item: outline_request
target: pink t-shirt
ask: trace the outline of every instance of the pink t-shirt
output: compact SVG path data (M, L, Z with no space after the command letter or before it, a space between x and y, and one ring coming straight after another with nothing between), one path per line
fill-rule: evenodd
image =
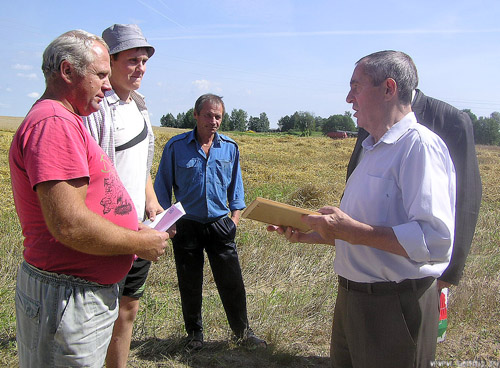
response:
M129 271L134 255L102 256L88 254L72 249L57 241L50 233L45 223L35 188L38 183L55 180L62 181L85 177L89 179L85 204L92 211L117 225L134 230L138 228L137 214L130 198L108 157L86 130L80 117L53 100L43 100L36 102L14 136L9 155L9 160L14 200L24 236L24 257L27 262L40 269L61 274L71 275L102 284L110 284L120 281Z

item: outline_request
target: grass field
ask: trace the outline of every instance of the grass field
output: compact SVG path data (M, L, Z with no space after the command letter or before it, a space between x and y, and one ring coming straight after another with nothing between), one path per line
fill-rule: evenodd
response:
M184 332L172 252L169 248L166 256L152 266L147 288L135 326L129 367L327 367L332 316L337 287L333 269L334 247L322 245L290 244L275 234L266 233L264 225L248 220L241 220L237 239L247 294L250 324L253 329L271 344L266 352L249 352L228 342L230 333L209 267L205 268L203 310L206 344L203 350L192 355L182 349ZM450 292L447 339L438 345L437 359L454 362L454 367L465 361L500 362L500 186L500 147L477 147L483 186L483 201L477 230L462 282ZM336 140L320 137L307 138L283 135L236 133L227 133L239 143L247 204L258 195L315 210L323 204L338 205L345 182L346 167L355 139ZM4 118L0 116L0 191L1 195L0 284L0 366L16 367L14 295L17 267L22 258L22 238L11 195L7 154L16 121L4 126ZM153 170L154 177L165 141L181 130L157 128L156 155Z

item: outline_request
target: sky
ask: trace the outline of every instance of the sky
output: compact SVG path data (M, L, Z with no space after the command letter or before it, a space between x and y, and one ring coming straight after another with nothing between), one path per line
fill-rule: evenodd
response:
M223 96L227 112L241 108L254 117L265 111L272 127L276 127L280 118L298 111L306 111L325 118L352 110L345 100L356 61L373 52L390 49L406 52L413 58L419 73L419 87L425 94L448 102L460 109L471 109L475 115L489 117L492 112L500 110L500 2L496 0L373 1L317 0L146 0L99 1L95 0L62 2L51 0L19 0L3 2L0 13L1 68L4 77L0 79L0 116L25 116L31 106L43 93L45 85L40 67L43 50L54 38L71 29L82 29L100 35L104 29L116 23L139 25L148 41L157 49L147 64L147 70L139 92L145 95L153 125L159 125L161 116L170 113L174 115L189 110L200 95L209 92Z

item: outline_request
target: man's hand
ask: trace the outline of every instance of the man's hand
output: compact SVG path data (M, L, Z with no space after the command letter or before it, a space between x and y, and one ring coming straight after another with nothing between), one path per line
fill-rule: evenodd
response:
M159 201L151 201L150 203L146 202L146 214L147 218L153 221L155 220L156 216L164 211L163 207L157 202Z
M167 243L166 241L169 237L168 232L160 232L140 223L138 235L140 236L141 244L142 245L136 253L138 257L155 262L159 260L160 256L164 254Z
M302 243L317 244L326 244L319 234L315 232L304 233L297 229L290 227L279 226L271 225L267 225L267 231L272 232L274 231L281 235L284 235L287 240L292 243L296 243L298 242ZM303 215L304 218L308 215Z
M176 223L175 223L166 231L168 234L170 239L174 237L176 233Z
M303 216L302 220L312 228L315 232L319 233L321 237L325 242L326 244L335 245L335 239L340 239L350 241L349 236L352 232L351 229L354 229L358 223L337 207L329 206L319 208L318 212L322 215L313 215Z
M440 293L443 288L449 288L454 285L452 285L452 284L438 279L437 282L437 286Z

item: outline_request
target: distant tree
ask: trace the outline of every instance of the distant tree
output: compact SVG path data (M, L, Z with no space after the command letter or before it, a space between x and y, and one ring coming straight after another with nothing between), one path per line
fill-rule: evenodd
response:
M229 131L230 129L230 118L228 113L226 112L225 112L221 123L220 130L225 131Z
M233 131L245 131L247 127L247 125L248 113L241 109L233 109L230 116L229 121L230 130Z
M498 112L493 112L490 117L490 118L495 120L500 123L500 113Z
M330 116L325 122L321 131L325 134L329 132L338 130L345 131L355 131L356 127L353 120L351 116L352 116L350 112L346 111L343 116L339 114Z
M327 134L329 132L339 130L339 127L343 125L343 116L339 114L335 114L337 115L332 115L328 118L325 121L322 127L322 130L323 134Z
M262 112L259 117L260 119L262 130L264 132L265 132L269 131L270 127L270 123L266 113L264 112Z
M182 126L185 116L185 113L178 113L176 119L176 127L179 128Z
M196 125L196 121L194 117L194 108L190 108L184 115L182 119L183 120L178 120L178 121L179 128L189 129L193 129Z
M481 117L473 123L474 135L475 143L479 144L492 145L500 145L500 114L497 112L495 112L490 115L490 118Z
M343 127L346 128L342 130L351 131L356 131L357 129L356 125L353 119L352 118L352 113L349 111L345 111L344 115L343 116Z
M315 130L321 132L325 121L327 120L319 116L316 116L315 119Z
M161 126L164 127L173 127L173 128L177 127L177 123L175 118L174 117L171 113L166 114L168 115L163 115L160 120Z
M462 110L462 111L468 114L472 122L473 123L477 121L478 120L477 116L473 113L472 112L470 109L466 109Z
M257 117L250 116L248 120L248 130L256 131L257 132L259 128L260 122L259 118Z
M257 132L265 132L269 131L269 121L267 116L265 112L262 112L259 117L250 117L248 123L248 129Z
M294 124L293 120L290 116L286 115L286 116L280 118L278 122L278 127L281 132L286 132L290 130L294 129Z
M300 131L302 136L310 136L315 127L315 119L313 115L308 112L304 112L300 111L302 112L295 112L293 116L295 129L301 130Z

